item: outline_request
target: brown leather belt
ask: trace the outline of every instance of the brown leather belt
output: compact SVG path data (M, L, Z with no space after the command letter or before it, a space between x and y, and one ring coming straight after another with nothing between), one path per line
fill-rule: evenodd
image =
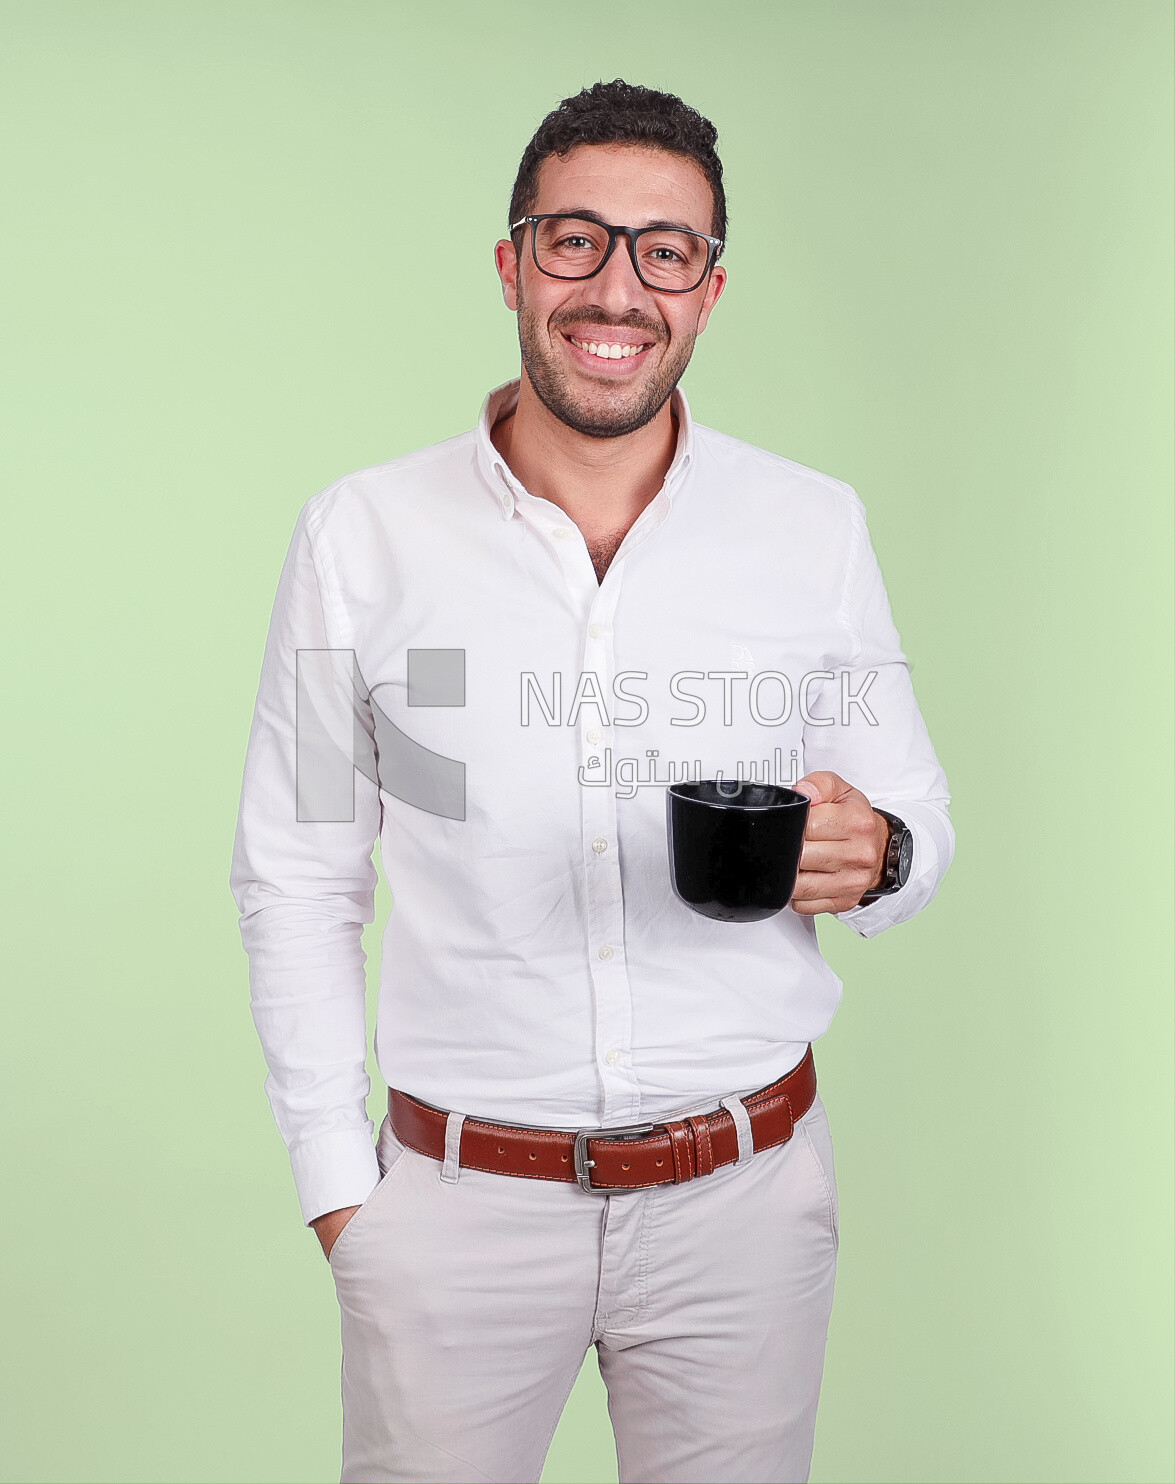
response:
M461 1167L538 1179L579 1182L585 1190L602 1191L684 1182L738 1160L738 1138L734 1118L725 1108L676 1121L577 1131L546 1129L491 1123L466 1116L461 1129L459 1161ZM741 1100L749 1116L755 1153L790 1140L795 1122L809 1110L817 1091L811 1044L797 1067L777 1081ZM395 1089L389 1089L389 1114L396 1137L404 1146L438 1160L444 1160L448 1113Z

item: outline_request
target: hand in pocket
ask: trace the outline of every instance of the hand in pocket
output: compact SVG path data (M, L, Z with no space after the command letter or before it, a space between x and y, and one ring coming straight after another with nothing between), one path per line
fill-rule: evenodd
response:
M331 1249L348 1222L360 1208L359 1206L348 1206L319 1216L310 1223L318 1236L325 1256L329 1259Z

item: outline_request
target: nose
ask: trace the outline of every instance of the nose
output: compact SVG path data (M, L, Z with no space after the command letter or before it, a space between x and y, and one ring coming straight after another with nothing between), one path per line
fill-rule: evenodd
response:
M616 240L614 249L603 269L584 286L592 291L592 299L602 308L618 316L633 308L650 309L652 302L650 292L637 276L632 258L628 239L621 237Z

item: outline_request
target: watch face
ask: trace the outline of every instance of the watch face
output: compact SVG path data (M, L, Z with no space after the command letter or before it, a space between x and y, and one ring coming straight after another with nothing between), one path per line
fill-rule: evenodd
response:
M912 865L913 853L913 834L907 830L901 842L898 860L898 881L899 887L904 885L909 876Z

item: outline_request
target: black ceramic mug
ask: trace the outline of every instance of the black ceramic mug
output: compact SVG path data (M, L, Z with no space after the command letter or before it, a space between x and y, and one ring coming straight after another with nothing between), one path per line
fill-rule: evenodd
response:
M784 786L721 780L673 784L666 791L667 825L671 882L678 897L693 910L720 921L747 922L763 920L780 912L790 900L796 881L810 801L807 796Z

